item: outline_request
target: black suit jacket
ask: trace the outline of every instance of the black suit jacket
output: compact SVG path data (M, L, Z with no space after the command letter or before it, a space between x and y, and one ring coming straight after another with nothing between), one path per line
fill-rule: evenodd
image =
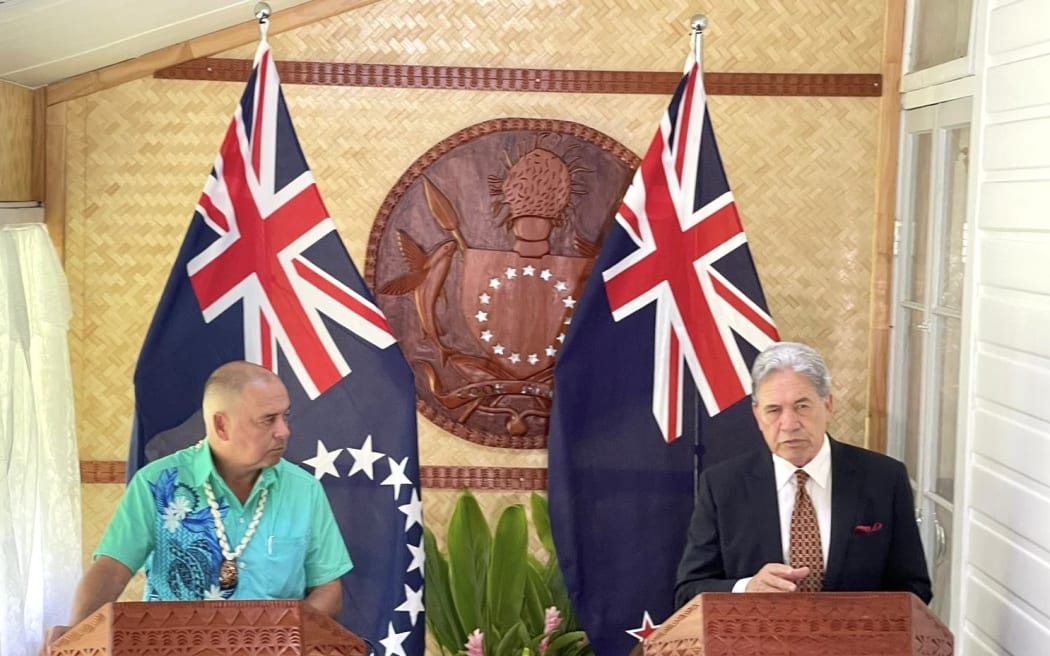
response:
M910 591L928 603L933 595L913 507L913 497L904 465L893 458L829 439L831 448L832 498L830 545L823 587L825 591ZM699 479L697 498L688 533L687 543L678 570L675 595L676 607L680 607L702 591L730 591L737 580L755 575L764 564L783 561L778 504L772 459L768 450L763 449L722 462L703 471Z

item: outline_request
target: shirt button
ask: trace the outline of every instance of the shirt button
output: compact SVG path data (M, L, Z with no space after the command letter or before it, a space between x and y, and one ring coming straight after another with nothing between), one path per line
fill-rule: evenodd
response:
M239 567L242 569L246 568L246 564L242 561L239 562Z
M240 520L240 523L243 524L244 524L246 520L242 517Z

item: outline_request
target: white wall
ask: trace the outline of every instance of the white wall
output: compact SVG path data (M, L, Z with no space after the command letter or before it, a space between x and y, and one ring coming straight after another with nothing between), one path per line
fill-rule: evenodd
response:
M1050 655L1050 0L975 0L977 19L975 146L971 167L975 187L973 260L968 319L967 416L963 458L967 488L964 496L960 593L955 620L957 653L967 655Z

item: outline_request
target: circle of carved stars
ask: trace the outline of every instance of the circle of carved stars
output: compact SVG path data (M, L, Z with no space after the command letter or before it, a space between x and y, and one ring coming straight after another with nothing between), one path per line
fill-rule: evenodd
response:
M548 268L538 270L530 264L520 268L508 267L499 275L490 279L486 289L478 296L477 303L479 308L473 316L480 330L479 337L487 346L492 354L514 365L518 365L523 362L535 367L546 367L553 361L564 340L577 301L572 295L568 283L564 280L560 279ZM515 345L507 344L489 328L489 315L497 295L515 285L517 281L526 278L532 278L546 282L554 293L555 302L564 307L566 314L558 334L545 348L542 353L538 352L525 353L520 350L515 350Z

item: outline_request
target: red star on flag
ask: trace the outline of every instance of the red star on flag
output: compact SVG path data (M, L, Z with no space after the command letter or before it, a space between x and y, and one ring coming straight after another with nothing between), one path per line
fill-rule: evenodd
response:
M648 611L644 611L641 626L634 629L629 629L625 632L641 642L647 639L660 625L652 622L650 615Z

